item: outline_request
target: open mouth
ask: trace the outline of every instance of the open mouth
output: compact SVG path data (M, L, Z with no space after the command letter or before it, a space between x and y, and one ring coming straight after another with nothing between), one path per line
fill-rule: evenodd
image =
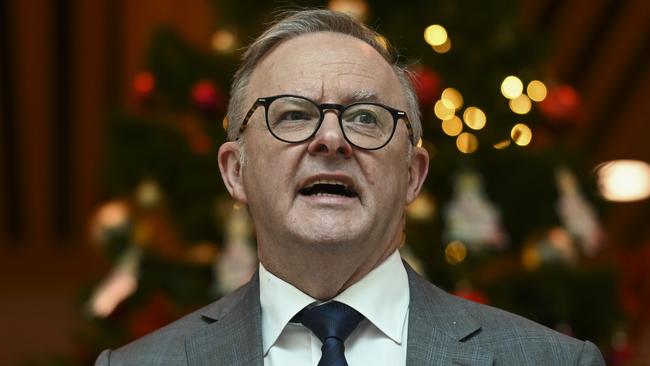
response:
M307 186L299 190L299 194L307 196L318 196L351 197L358 197L357 192L353 188L349 186L344 183L336 181L321 181L323 180L314 182Z

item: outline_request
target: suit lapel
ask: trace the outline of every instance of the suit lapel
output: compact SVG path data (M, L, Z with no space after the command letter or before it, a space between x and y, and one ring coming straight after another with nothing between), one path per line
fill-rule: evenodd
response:
M186 340L186 350L189 366L225 365L244 366L255 365L263 366L261 323L261 308L259 298L259 278L257 272L250 282L226 299L225 303L219 303L212 307L208 307L201 315L208 324Z
M405 263L409 279L410 293L407 351L407 366L434 365L492 365L493 358L491 353L475 345L471 344L470 339L480 331L480 326L464 309L459 301L448 294L432 285L415 273L413 269Z
M480 331L480 326L464 309L461 302L431 284L417 275L411 267L405 263L409 281L410 291L409 319L407 349L407 366L459 365L487 366L493 364L493 357L491 353L471 343L471 338ZM214 305L206 308L201 316L208 324L186 339L186 351L189 366L201 366L227 364L236 366L263 365L261 323L261 307L259 299L259 278L257 272L250 282L236 292Z

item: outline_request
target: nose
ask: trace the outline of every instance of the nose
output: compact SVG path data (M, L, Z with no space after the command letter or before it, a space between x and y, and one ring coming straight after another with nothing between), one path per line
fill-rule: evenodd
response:
M309 143L308 148L308 152L313 155L321 155L330 157L341 156L346 158L351 156L352 152L352 147L349 142L345 139L338 120L337 111L329 110L325 112L320 128L319 129Z

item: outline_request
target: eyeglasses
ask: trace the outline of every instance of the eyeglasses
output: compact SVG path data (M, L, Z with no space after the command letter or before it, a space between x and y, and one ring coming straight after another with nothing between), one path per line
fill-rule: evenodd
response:
M279 95L257 99L246 115L239 130L240 135L244 131L250 118L259 106L264 106L266 123L271 134L278 140L289 143L298 143L306 141L313 137L321 126L326 110L338 110L338 119L343 135L347 142L356 147L367 150L375 150L384 147L391 139L395 131L399 119L404 120L408 130L410 142L414 144L413 131L406 113L392 108L379 103L367 102L354 103L346 106L338 104L318 104L308 98L292 95Z

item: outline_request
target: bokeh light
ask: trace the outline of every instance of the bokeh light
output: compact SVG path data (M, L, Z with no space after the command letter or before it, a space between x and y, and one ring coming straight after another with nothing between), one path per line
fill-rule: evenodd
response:
M616 160L602 163L596 168L596 172L599 191L606 200L621 202L637 201L650 197L650 166L647 162L636 160Z
M541 102L546 98L547 94L547 89L544 83L538 80L532 80L528 85L526 90L528 97L532 100L536 102Z
M539 268L541 262L541 258L538 247L530 243L525 245L522 251L521 256L522 264L525 269L529 271L533 271Z
M475 130L480 130L485 126L486 122L486 116L484 112L480 109L473 106L471 106L466 108L463 114L463 119L466 125L471 128Z
M363 0L331 0L328 5L328 9L335 11L345 13L359 20L363 21L367 17L368 11L368 4Z
M511 99L517 98L518 96L522 94L523 90L523 83L518 77L510 75L506 77L503 81L501 85L501 92L506 98Z
M434 106L434 112L437 117L442 120L446 120L451 118L454 116L455 110L451 104L442 100L437 100Z
M462 262L466 257L467 253L467 249L465 245L461 241L455 240L447 244L445 251L445 257L446 261L450 264L455 265Z
M155 80L154 76L151 72L147 71L141 71L134 76L133 83L133 88L136 94L144 96L149 95L153 90L155 86Z
M509 106L511 110L515 113L520 114L524 114L528 113L531 109L532 105L531 101L527 95L522 93L517 97L513 99L509 100Z
M424 32L424 38L427 43L432 46L439 46L443 45L448 38L447 32L443 26L435 24L427 27Z
M440 54L443 54L448 52L451 48L452 44L450 39L448 37L443 44L439 45L433 45L431 46L434 51Z
M510 146L511 140L507 139L500 141L493 145L494 148L498 150L502 150Z
M117 200L106 203L99 208L96 214L96 221L101 227L101 229L111 229L122 226L127 222L129 215L129 210L128 206L125 202Z
M453 88L447 88L443 90L441 96L441 100L445 102L445 105L450 106L457 110L461 108L463 104L463 98L461 94L457 89Z
M162 195L159 186L156 181L150 179L146 179L139 184L136 189L136 200L141 207L150 208L156 206L160 202Z
M422 221L431 219L434 214L436 209L436 205L434 200L432 196L426 191L422 191L418 196L412 203L408 205L406 211L409 218Z
M526 146L531 142L532 138L532 132L530 128L526 125L522 123L517 123L511 130L511 137L513 141L516 144L520 146Z
M457 137L456 141L456 145L459 151L463 153L468 154L475 152L478 148L478 140L475 135L468 132L463 132Z
M226 30L219 30L213 33L211 41L212 46L216 51L224 53L228 53L234 51L236 44L236 38L233 32Z
M459 135L462 131L463 128L463 124L459 117L455 116L452 117L452 118L445 120L442 121L442 126L441 126L444 133L450 136L455 136Z

